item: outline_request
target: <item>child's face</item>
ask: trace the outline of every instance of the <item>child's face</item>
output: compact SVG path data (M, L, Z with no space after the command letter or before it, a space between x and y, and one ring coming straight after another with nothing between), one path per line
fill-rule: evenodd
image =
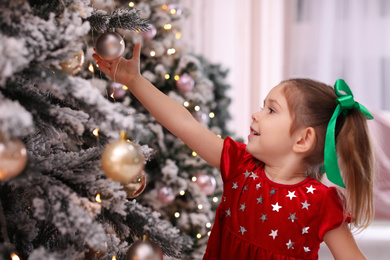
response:
M272 89L269 93L264 102L264 108L256 112L252 116L251 131L248 140L247 151L253 155L253 156L267 164L282 162L292 151L293 144L294 144L293 138L290 134L290 127L292 123L292 119L288 107L286 99L282 91L284 85L280 84Z

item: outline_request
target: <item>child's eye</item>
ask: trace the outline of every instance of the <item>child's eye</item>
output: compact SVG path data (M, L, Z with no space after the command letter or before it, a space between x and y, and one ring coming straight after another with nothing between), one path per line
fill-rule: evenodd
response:
M275 110L271 108L267 108L269 109L269 113L275 113Z

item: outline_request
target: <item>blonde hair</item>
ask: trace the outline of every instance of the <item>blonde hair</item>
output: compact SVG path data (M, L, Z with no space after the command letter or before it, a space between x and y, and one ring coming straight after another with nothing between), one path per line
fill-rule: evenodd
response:
M350 215L353 225L362 230L370 225L374 216L373 192L374 174L374 155L366 119L362 113L356 109L348 110L345 116L343 113L337 119L335 132L336 148L339 159L339 164L343 179L346 186L345 196L340 196L344 204L345 216ZM336 101L337 97L332 87L317 81L306 79L291 79L282 82L284 85L283 92L286 98L293 121L290 131L292 133L297 129L301 127L313 127L316 132L316 142L309 155L304 160L308 167L308 175L319 180L321 179L321 167L324 162L324 150L326 130L331 117L337 105Z

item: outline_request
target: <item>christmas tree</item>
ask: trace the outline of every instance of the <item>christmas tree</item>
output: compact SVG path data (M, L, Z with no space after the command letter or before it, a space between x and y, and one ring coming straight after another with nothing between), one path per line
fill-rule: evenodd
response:
M224 81L227 72L219 65L211 64L202 57L189 54L180 41L182 22L188 12L181 9L178 1L171 3L162 0L127 2L104 0L90 2L86 0L21 1L0 1L0 49L2 70L0 74L0 257L7 260L17 256L24 259L125 259L131 245L147 233L151 242L161 248L166 258L197 259L202 257L221 192L219 172L207 164L155 121L131 95L126 88L110 80L100 73L91 56L100 36L113 30L124 39L126 46L120 55L129 56L135 43L142 41L142 74L164 92L188 108L199 121L222 137L229 134L224 124L229 117L227 110L230 101L225 93L229 86ZM123 174L114 171L127 169L128 159L113 163L114 150L125 144L132 148L132 179L123 180Z

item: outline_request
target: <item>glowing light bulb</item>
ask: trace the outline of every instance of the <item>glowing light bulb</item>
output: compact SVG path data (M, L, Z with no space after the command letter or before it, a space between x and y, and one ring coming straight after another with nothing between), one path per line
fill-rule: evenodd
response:
M165 74L164 76L166 80L167 78L167 81L170 77L170 75L169 74Z
M165 30L169 30L172 29L172 25L168 23L169 24L165 24L164 27Z
M172 15L176 14L176 9L171 9L170 12Z
M211 235L211 231L210 231L207 233L209 237Z
M201 204L199 204L198 207L198 209L203 209L203 205Z
M180 217L180 213L179 212L175 212L174 214L175 218L179 218Z
M14 253L11 254L11 259L14 260L20 260L19 256Z
M115 92L111 93L110 97L113 99L114 99L114 93Z
M129 7L133 8L135 6L134 2L130 2L129 5Z
M213 197L213 202L216 203L219 201L218 197Z
M196 235L198 239L199 239L203 236L199 233Z
M120 42L121 45L124 45L124 41L123 38Z
M95 198L95 200L99 203L101 203L102 202L100 196L100 194L97 194Z
M168 6L164 4L163 6L162 4L162 9L165 10L169 9L168 8Z
M220 138L222 138L222 136L220 135L216 135Z
M94 68L92 63L91 62L88 68L91 73L94 73Z
M128 87L126 85L122 85L122 89L124 90L128 90Z
M181 32L177 32L175 35L176 40L177 39L180 39L182 37L182 33Z
M214 118L215 116L216 115L212 112L210 112L209 115L210 118Z
M167 50L167 54L170 55L174 54L176 51L174 48L171 48Z
M156 52L155 51L151 51L150 54L150 56L154 57L156 54Z
M195 176L193 176L191 180L194 182L196 182L197 181L197 177Z
M197 155L197 154L194 150L192 153L192 156L196 157Z
M211 223L209 221L207 224L206 222L206 227L209 228L211 227Z
M114 255L112 258L112 260L116 260L116 256Z
M186 195L185 194L185 190L182 190L178 193L182 196Z
M189 102L187 101L186 101L182 104L186 107L190 106L189 105Z
M99 128L95 128L92 133L93 133L93 136L94 134L97 138L99 135Z
M176 81L180 79L180 76L179 75L175 75L174 78Z
M196 105L194 108L195 111L199 111L200 110L200 106Z

